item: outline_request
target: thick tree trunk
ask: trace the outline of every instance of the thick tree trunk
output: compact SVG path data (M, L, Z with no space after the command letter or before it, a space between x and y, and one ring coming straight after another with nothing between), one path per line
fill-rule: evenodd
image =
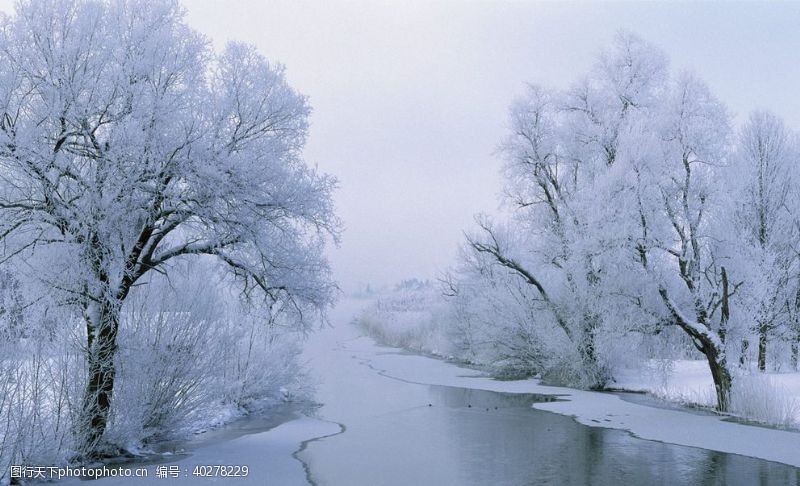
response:
M690 336L695 347L706 356L715 386L717 402L717 411L728 412L730 404L731 376L727 366L724 341L720 335L715 336L713 331L705 324L705 320L697 319L701 322L691 322L682 315L670 299L666 289L660 287L659 292L664 303L667 307L675 320L676 324L680 327ZM728 318L727 302L725 302L724 321Z
M732 379L723 353L712 346L706 345L704 351L708 362L714 383L717 401L717 410L721 412L728 412L730 405L730 394Z
M85 433L82 448L82 452L85 458L95 458L100 454L99 447L107 425L113 392L116 369L114 360L117 348L117 335L119 323L119 308L112 303L104 303L94 316L87 316L87 349L88 381L82 410Z
M743 367L746 365L747 360L747 356L749 348L749 340L745 339L743 339L741 345L740 355L739 360L740 365Z
M767 328L766 324L761 324L759 327L758 357L758 367L761 372L766 371L766 364L767 342Z
M581 343L579 343L583 369L588 370L590 383L588 384L590 389L597 390L601 390L605 388L608 382L608 374L599 361L597 354L595 342L596 326L596 318L588 315L585 319L586 325L583 331L583 338Z
M800 346L796 340L791 343L791 363L793 371L798 371L798 363L800 355Z

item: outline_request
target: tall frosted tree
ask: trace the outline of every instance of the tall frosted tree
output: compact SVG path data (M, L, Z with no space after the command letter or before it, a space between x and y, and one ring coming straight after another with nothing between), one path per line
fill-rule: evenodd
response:
M524 97L512 105L509 135L504 145L507 200L515 210L509 225L502 226L481 220L481 231L467 240L477 260L501 268L529 286L529 296L521 305L528 306L542 332L533 333L539 341L553 340L553 347L535 343L535 348L575 355L574 367L581 378L571 384L603 387L611 377L600 346L610 341L634 332L659 336L666 327L678 328L706 359L715 385L719 409L729 408L732 377L728 355L730 333L740 336L753 324L752 301L764 301L764 294L753 278L752 254L744 252L736 218L753 205L740 206L729 195L737 172L731 169L733 139L728 112L699 79L686 73L670 78L664 54L635 36L620 33L612 49L601 55L591 71L566 90L547 90L532 86ZM564 341L571 349L558 350Z
M594 225L593 188L596 180L616 168L620 147L632 126L648 114L653 101L666 78L666 60L660 52L634 36L624 34L617 37L614 48L600 57L590 72L567 90L561 92L530 85L525 95L513 104L510 111L510 132L502 147L505 156L506 200L514 208L513 229L503 234L484 221L481 225L482 233L468 239L471 248L528 283L532 293L531 301L540 308L540 321L556 323L551 333L562 334L576 351L576 377L572 383L592 387L604 387L610 376L598 354L596 340L605 322L602 308L607 288L599 257L605 250L606 243L589 230ZM509 233L525 236L508 238ZM512 238L522 243L512 244Z
M643 244L648 263L645 267L649 278L656 283L661 301L668 311L669 321L683 330L706 359L715 385L718 408L725 411L728 407L731 382L726 339L729 327L731 300L740 282L732 283L730 259L725 250L735 238L732 234L718 231L733 219L723 201L724 188L714 183L725 173L730 132L729 120L725 107L711 94L706 85L691 75L682 75L674 82L665 98L661 118L655 128L659 137L650 156L651 189L662 196L642 212L641 220L642 231L649 230L652 234Z
M743 229L744 242L758 263L759 283L763 297L758 303L755 325L758 343L757 350L757 366L762 371L766 370L769 335L795 306L796 292L793 296L790 287L796 287L792 273L796 271L796 229L793 224L799 219L793 192L794 170L797 155L793 135L776 115L761 110L751 114L741 129L739 135L735 175L739 180L739 200L735 206L738 216L738 226ZM746 356L749 340L742 341L742 357Z
M0 28L0 232L3 261L20 260L60 303L69 306L85 321L87 380L80 427L87 431L79 449L87 458L99 453L112 401L120 312L133 285L145 283L148 272L169 273L180 258L216 258L253 302L263 299L265 309L279 310L298 325L307 326L313 314L331 302L334 288L323 252L324 243L339 234L330 196L336 181L306 164L300 155L306 138L310 108L306 99L287 84L282 67L271 63L247 45L230 44L217 53L205 38L185 25L183 9L174 1L32 0L18 3L15 15L3 19Z

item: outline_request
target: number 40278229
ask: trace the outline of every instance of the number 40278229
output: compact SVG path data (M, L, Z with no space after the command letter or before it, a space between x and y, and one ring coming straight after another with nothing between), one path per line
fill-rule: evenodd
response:
M194 476L203 477L243 477L248 476L249 471L249 467L245 465L199 465L194 468L192 473Z

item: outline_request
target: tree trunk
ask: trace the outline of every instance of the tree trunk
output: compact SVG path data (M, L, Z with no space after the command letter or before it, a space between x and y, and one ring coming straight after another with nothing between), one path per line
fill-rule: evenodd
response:
M106 428L111 405L116 370L114 361L117 348L117 335L119 323L119 314L118 307L112 303L107 302L100 306L95 316L87 316L87 351L88 381L82 410L83 416L83 424L86 430L81 451L86 459L90 459L98 457L100 453L99 447Z
M583 340L579 345L583 369L589 371L589 388L593 390L601 390L605 388L608 382L608 373L600 363L597 354L595 344L595 324L587 325L583 332Z
M745 339L743 339L741 345L740 355L739 360L740 365L743 367L746 365L747 360L747 356L749 348L749 340Z
M758 357L758 367L761 372L766 371L766 364L767 342L767 325L762 323L759 327Z
M704 352L708 362L714 383L715 387L717 402L717 410L721 412L728 412L730 403L731 377L723 352L708 344L704 346Z
M717 410L721 412L727 412L730 404L731 376L727 366L727 360L725 352L725 343L718 334L715 340L713 331L708 328L701 314L699 322L693 323L685 319L669 298L667 290L663 287L658 289L663 301L675 320L676 324L680 327L690 336L695 347L706 356L715 386L717 402ZM728 317L726 308L725 319Z
M798 364L800 352L800 347L797 340L796 340L791 343L791 363L793 371L798 371Z

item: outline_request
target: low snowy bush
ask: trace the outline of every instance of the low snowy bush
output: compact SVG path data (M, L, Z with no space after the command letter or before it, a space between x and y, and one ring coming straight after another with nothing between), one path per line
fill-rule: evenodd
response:
M597 370L581 368L577 350L556 333L548 333L549 327L538 322L535 315L514 299L526 299L522 292L510 293L506 288L496 292L491 289L462 287L457 295L444 296L442 288L430 282L411 279L400 283L392 289L377 293L371 305L367 306L356 319L356 324L379 342L411 350L438 355L481 366L498 379L517 379L540 375L550 384L588 387L598 379L589 373Z
M137 448L142 442L151 442L183 433L195 423L201 421L221 392L215 388L216 353L225 343L216 339L214 330L225 324L217 295L206 287L196 285L179 293L162 288L157 282L152 282L137 295L133 295L123 312L120 335L118 376L113 405L113 414L106 434L108 441L125 449Z
M226 330L229 338L228 344L220 349L216 363L221 371L216 374L218 382L224 388L223 403L235 405L239 409L248 411L290 396L297 399L305 399L309 397L310 391L304 371L299 361L302 337L277 325L267 325L263 320L239 307L235 307L231 312L232 317L228 319Z
M448 340L445 307L438 289L430 282L413 279L401 282L393 289L379 294L372 303L357 317L356 322L365 332L382 343L421 352L446 356L451 356L453 349Z
M228 298L215 287L209 275L196 271L189 273L179 286L172 289L165 280L156 279L132 297L124 311L120 339L120 362L112 418L107 431L107 440L122 449L131 450L161 440L181 437L247 411L259 401L277 401L282 397L281 389L300 388L299 336L285 333L275 323L245 311L235 298Z
M694 408L710 408L714 407L716 400L716 393L713 384L709 383L701 387L693 386L684 386L676 385L668 387L660 386L656 387L652 392L654 396L663 400Z
M788 428L793 428L800 425L800 397L792 394L784 387L775 383L770 376L761 374L743 374L734 378L731 399L731 412L748 420L770 425Z
M0 485L8 482L9 466L15 464L67 464L75 445L75 430L73 426L82 389L83 363L79 348L73 345L69 335L43 337L32 334L28 337L0 342Z
M301 335L285 330L280 313L266 320L263 312L248 312L246 304L220 290L209 270L200 268L169 280L158 278L135 290L122 312L113 409L107 429L106 453L137 452L160 440L178 438L222 424L242 414L276 404L290 395L303 400L308 392L298 359ZM27 306L22 314L14 303L15 289L0 285L0 460L0 485L9 484L9 465L67 465L74 461L85 430L78 425L87 376L84 352L85 328L80 318L54 308ZM12 277L0 275L0 282Z
M518 294L511 297L505 292L491 292L481 288L481 293L472 294L469 288L462 288L460 295L445 297L441 288L430 282L411 279L400 283L392 289L377 293L372 304L366 307L356 319L356 324L379 342L411 350L443 356L483 367L498 379L517 379L543 374L553 383L580 386L587 382L586 371L576 366L579 361L572 355L566 355L563 340L543 335L543 328L533 321L530 313L524 312L525 307L508 303L508 298L521 298Z

